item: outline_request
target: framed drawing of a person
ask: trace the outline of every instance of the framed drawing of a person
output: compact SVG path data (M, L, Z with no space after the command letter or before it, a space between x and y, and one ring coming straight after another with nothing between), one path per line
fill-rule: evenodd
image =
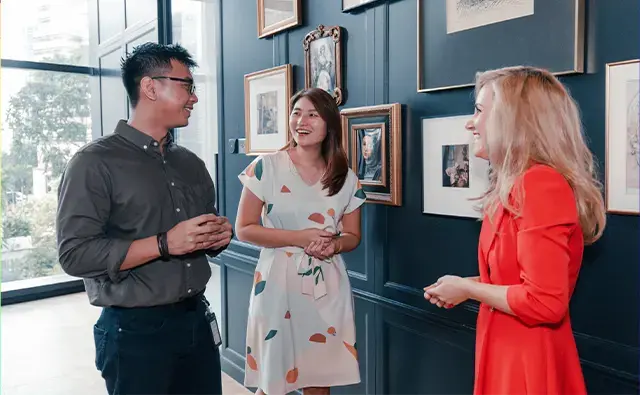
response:
M320 24L318 28L308 33L303 40L303 46L305 53L305 88L315 87L324 89L334 97L338 105L343 104L341 36L341 26L336 26L326 27Z
M640 215L640 76L640 59L634 59L614 62L606 64L606 108L605 195L605 203L609 213L629 215Z

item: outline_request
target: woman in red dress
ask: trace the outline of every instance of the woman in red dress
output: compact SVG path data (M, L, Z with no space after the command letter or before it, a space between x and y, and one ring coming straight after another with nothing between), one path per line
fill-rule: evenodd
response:
M479 276L470 278L447 275L425 289L425 298L440 307L450 308L468 299L481 303L476 329L475 394L585 394L586 390L570 320L568 308L582 261L584 245L593 243L602 235L606 218L600 183L595 174L593 157L585 143L577 106L562 84L548 71L527 67L510 67L479 74L477 78L475 114L466 127L474 136L474 154L491 162L490 186L482 199L483 221L478 250Z

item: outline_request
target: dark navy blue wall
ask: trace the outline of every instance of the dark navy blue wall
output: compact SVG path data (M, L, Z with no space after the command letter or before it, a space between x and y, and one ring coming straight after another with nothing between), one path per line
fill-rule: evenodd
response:
M471 393L473 383L474 333L477 306L470 303L451 310L440 310L423 301L421 288L447 273L474 275L477 271L476 250L480 224L474 220L422 215L422 189L421 118L471 113L472 109L472 89L416 93L416 0L383 0L352 14L341 12L341 0L302 0L303 25L266 39L257 39L255 0L222 0L222 97L221 142L244 137L244 74L288 63L294 64L294 91L304 87L303 35L320 24L344 27L344 82L348 93L343 108L397 102L403 104L403 207L365 205L363 220L363 239L360 248L345 256L355 293L358 344L363 382L359 387L337 389L335 393L439 393ZM611 215L603 239L585 252L584 265L571 307L574 329L590 393L638 393L638 339L639 217ZM604 168L605 131L605 63L640 57L640 0L589 0L587 5L586 74L562 78L579 102L591 147ZM223 311L226 337L223 349L224 369L240 382L243 378L245 339L248 301L259 250L236 240L218 260L222 268ZM252 158L223 151L219 159L219 201L224 214L234 222L241 190L237 176ZM479 57L484 49L475 48Z

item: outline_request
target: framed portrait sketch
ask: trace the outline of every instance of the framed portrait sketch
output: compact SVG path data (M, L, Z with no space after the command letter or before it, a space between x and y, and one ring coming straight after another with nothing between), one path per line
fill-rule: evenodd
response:
M467 115L436 118L427 118L422 120L423 190L423 213L474 218L481 218L481 213L474 208L479 203L468 199L480 197L485 191L488 186L488 176L489 166L488 161L473 156L473 135L465 129L465 124L473 115Z
M263 38L301 24L301 0L257 0L257 19L258 37Z
M381 0L342 0L342 11L345 12L352 11L364 5L377 2Z
M303 40L303 47L305 54L305 89L313 87L321 88L330 93L335 99L338 105L343 103L342 73L341 26L335 26L325 27L324 25L319 25L316 29L308 33Z
M640 109L639 95L640 91L640 59L631 60L606 64L606 159L605 196L607 211L613 213L639 215L640 211L640 125L639 121Z
M584 48L585 0L564 0L560 1L538 0L417 0L417 92L428 92L472 86L476 72L512 65L524 64L544 68L557 75L577 73L582 73L584 68ZM488 45L488 43L501 43L498 45Z
M290 137L288 126L290 99L292 95L292 68L290 64L280 66L244 75L245 119L245 155L257 155L277 151L287 143Z
M341 111L342 127L342 142L351 167L358 177L367 197L367 202L397 206L401 206L402 184L402 176L401 107L398 103L346 109Z

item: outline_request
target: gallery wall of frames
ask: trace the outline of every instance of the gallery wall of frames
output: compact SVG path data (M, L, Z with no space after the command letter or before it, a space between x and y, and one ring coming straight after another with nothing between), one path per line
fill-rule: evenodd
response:
M469 302L450 310L438 309L424 300L422 288L446 274L477 275L478 214L469 198L480 195L486 186L487 164L472 157L464 124L473 112L473 82L476 71L523 63L546 68L559 75L579 104L588 141L601 170L608 213L606 234L594 246L586 247L582 271L570 308L573 325L589 393L637 393L640 388L638 373L638 318L640 167L638 136L638 81L640 77L640 3L636 0L528 0L508 1L486 0L222 0L222 97L221 140L229 144L219 158L220 209L234 222L242 187L237 176L256 156L280 149L288 140L289 97L300 89L312 86L327 89L341 109L343 142L352 169L357 173L369 200L363 207L361 246L345 256L355 299L358 351L362 376L361 385L334 389L335 393L371 394L376 393L472 393L477 304ZM247 310L259 248L233 239L231 246L219 258L223 276L224 370L243 382Z

